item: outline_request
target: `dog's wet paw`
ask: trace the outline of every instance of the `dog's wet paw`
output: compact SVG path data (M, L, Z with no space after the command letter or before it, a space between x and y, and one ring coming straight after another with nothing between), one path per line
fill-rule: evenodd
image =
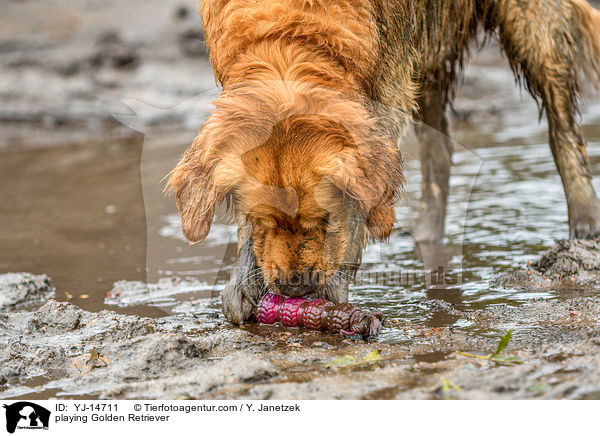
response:
M250 321L252 318L255 307L255 302L245 296L238 287L230 283L224 290L222 294L222 308L225 318L230 322L237 325Z
M583 214L572 221L570 228L570 239L591 239L600 237L600 210L595 213L592 212Z

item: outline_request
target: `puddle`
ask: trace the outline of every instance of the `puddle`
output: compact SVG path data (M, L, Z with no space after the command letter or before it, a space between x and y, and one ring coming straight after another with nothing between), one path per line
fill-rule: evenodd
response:
M23 271L49 274L57 291L57 299L72 302L91 312L106 309L158 318L166 314L196 314L207 319L219 311L219 293L226 282L235 254L236 228L217 223L203 243L190 247L182 237L173 198L164 198L164 179L196 132L184 129L176 133L155 133L107 142L88 142L42 149L7 149L0 151L0 272ZM467 70L466 81L478 82L489 72L489 95L474 97L467 91L456 101L453 138L459 146L454 156L447 223L447 238L445 250L417 250L405 230L412 228L416 216L420 179L414 144L407 140L409 155L406 163L407 199L398 209L398 228L387 244L376 244L367 248L357 284L353 285L350 298L353 303L383 312L386 316L430 328L449 327L472 330L484 336L491 334L444 310L431 310L427 300L441 299L464 311L502 304L517 305L530 300L578 296L578 289L516 291L491 287L488 282L502 272L523 267L556 241L568 236L566 205L560 179L554 166L543 123L539 125L536 105L526 96L521 99L508 69L481 62ZM116 281L135 280L151 283L182 278L196 280L202 286L194 288L181 287L165 293L151 288L141 291L134 300L120 303L105 299ZM600 105L591 99L583 111L585 134L589 142L588 149L596 191L600 191ZM442 273L447 280L432 279L422 259L434 259L447 258ZM378 341L392 345L410 340L396 329L386 328ZM489 100L501 107L488 112ZM439 357L414 356L426 362Z

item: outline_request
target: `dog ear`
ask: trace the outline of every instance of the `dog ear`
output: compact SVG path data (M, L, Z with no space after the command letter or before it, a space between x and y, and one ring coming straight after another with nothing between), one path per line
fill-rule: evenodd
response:
M356 178L354 183L347 187L353 192L353 197L357 198L365 216L365 222L373 237L379 240L386 240L390 235L394 226L395 216L394 207L398 192L404 183L400 154L390 151L390 153L382 156L378 159L374 160L368 157L361 162L363 177Z
M402 165L402 157L398 148L391 145L387 139L375 135L370 138L368 144L346 147L341 155L341 161L338 165L343 173L343 181L344 191L358 202L370 232L375 239L382 240L387 240L393 228L395 217L394 205L400 191L404 184Z
M186 152L181 160L171 173L167 187L167 190L176 194L176 203L180 213L182 229L185 237L192 244L200 242L205 239L210 229L214 215L215 205L225 198L225 193L218 188L215 182L214 173L218 160L208 158L209 148L207 144L202 144L205 135L200 134Z
M388 239L393 229L395 218L394 201L388 201L390 202L381 203L371 208L367 215L366 224L373 236L377 239L382 241Z

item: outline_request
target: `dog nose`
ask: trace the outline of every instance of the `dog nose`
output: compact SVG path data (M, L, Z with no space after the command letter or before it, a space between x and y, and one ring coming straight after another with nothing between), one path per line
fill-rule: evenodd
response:
M291 297L301 297L315 291L316 284L312 279L314 275L312 272L307 270L303 273L298 271L291 271L287 274L282 274L279 286L282 293Z
M303 285L296 285L284 284L280 285L281 291L284 295L291 297L301 297L311 293L310 287Z

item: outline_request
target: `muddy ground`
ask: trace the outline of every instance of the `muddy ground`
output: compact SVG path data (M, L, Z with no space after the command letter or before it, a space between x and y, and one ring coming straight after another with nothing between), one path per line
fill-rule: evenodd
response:
M0 316L0 397L114 398L215 399L508 399L532 398L547 399L600 399L600 298L596 296L569 299L535 300L519 306L497 305L481 310L462 311L441 300L427 299L428 308L460 319L461 328L427 328L399 319L387 319L386 328L400 330L407 340L400 344L367 343L324 333L270 326L249 325L236 329L222 320L218 311L200 311L154 319L120 314L107 310L96 313L86 311L71 303L49 300L36 310L19 310L14 307L47 298L50 287L47 277L11 274L0 277L3 295L12 291L15 297L6 303ZM569 242L563 241L543 255L540 261L522 274L511 273L505 279L517 287L531 287L530 276L543 275L539 270L560 272L561 279L592 286L600 275L600 251L596 242ZM114 303L135 302L147 287L142 284L122 282L106 297ZM503 357L492 360L481 358L494 353L501 336L508 330L515 331L508 347L500 353ZM168 290L167 281L152 289ZM28 289L27 294L13 291L22 288ZM39 292L31 290L37 283Z
M536 262L530 262L527 269L515 271L504 275L493 280L493 284L506 287L514 287L524 289L573 289L594 291L600 288L600 258L598 254L600 250L600 245L597 239L576 241L562 240L548 250Z
M185 242L164 236L152 221L174 216L173 200L169 200L170 209L149 210L164 200L159 182L173 165L145 171L156 194L143 199L140 190L140 135L134 129L160 131L161 143L174 144L155 160L174 162L206 116L206 105L216 90L206 56L196 2L183 0L131 0L115 3L92 0L8 0L3 6L0 29L0 174L5 196L0 200L0 272L27 270L37 274L0 274L0 398L312 398L377 399L480 398L493 399L540 398L600 399L600 248L597 241L560 242L527 266L524 257L540 253L567 232L566 211L559 181L552 185L549 173L558 178L551 161L540 165L541 153L521 147L542 145L547 152L545 126L537 124L537 108L531 99L522 99L496 45L488 45L468 70L451 114L454 139L493 159L507 158L512 163L492 169L470 199L473 211L461 253L465 255L466 288L451 293L426 290L421 280L411 285L425 296L410 299L414 292L389 307L384 307L405 289L379 289L389 300L369 301L371 308L386 309L388 316L384 332L394 343L365 343L317 332L251 325L234 329L220 316L218 288L168 277L177 267L154 260L157 253L174 260L191 255ZM582 107L587 138L598 136L598 100ZM485 356L493 353L500 339L509 328L514 336L502 355L522 362L481 359L456 352ZM534 166L532 195L527 195L526 182L505 171L513 165L526 174ZM414 264L404 251L390 261L397 270ZM471 304L453 296L472 293L475 281L482 299ZM436 313L434 326L415 319L425 313ZM531 226L526 228L515 218L529 210ZM553 185L562 209L548 206ZM181 270L194 272L204 266L192 259ZM510 298L521 290L544 298ZM497 264L505 267L502 273L478 270ZM456 237L456 219L449 216L449 233ZM519 162L508 149L516 147L526 159ZM354 290L350 298L365 298L365 292ZM153 236L164 238L150 250ZM499 205L487 202L493 197L504 200ZM512 189L487 192L498 185ZM416 315L407 307L420 306Z
M184 126L197 129L205 111L195 109L193 102L184 107L183 103L214 89L214 80L207 61L197 2L185 0L127 0L117 4L92 0L31 0L27 1L9 0L3 3L3 13L0 19L0 105L0 147L26 147L55 146L62 143L97 141L132 136L132 130L122 125L114 115L132 115L138 110L138 126L168 125L170 130ZM169 110L179 106L181 110Z

